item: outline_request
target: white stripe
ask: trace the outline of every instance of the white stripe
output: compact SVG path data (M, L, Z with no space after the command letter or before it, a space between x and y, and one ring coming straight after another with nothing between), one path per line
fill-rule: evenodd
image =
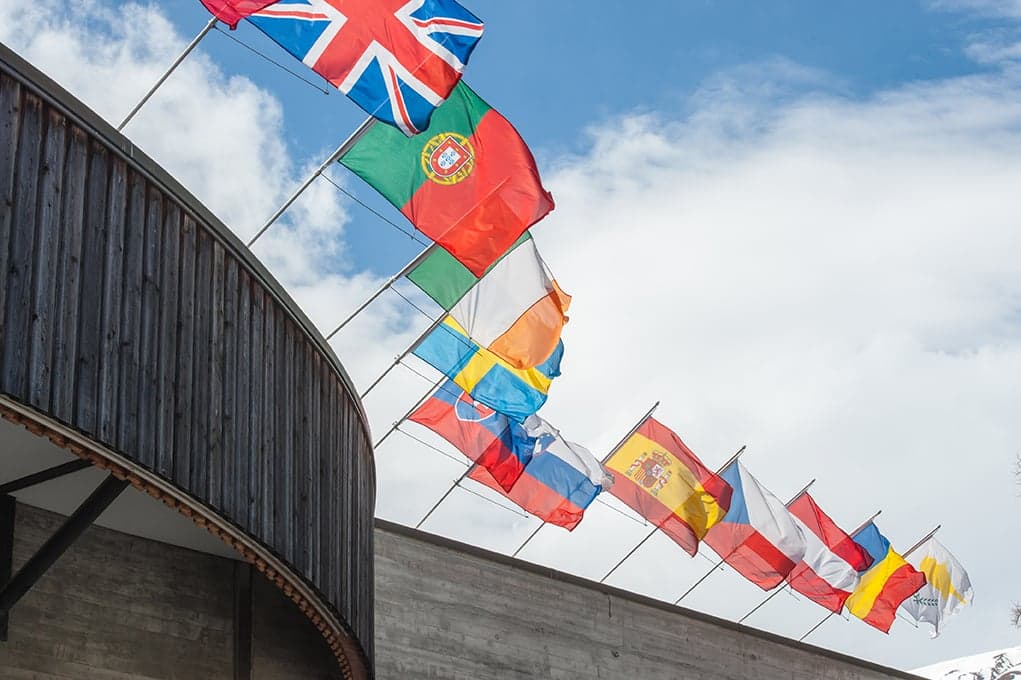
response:
M807 547L805 537L794 517L780 500L759 484L739 461L738 466L742 481L745 501L751 526L796 564L802 561Z
M859 575L847 562L832 552L818 536L796 516L791 515L801 530L806 543L806 550L802 561L820 578L835 589L849 593L853 591L859 580Z
M593 485L607 487L612 483L612 479L604 470L600 462L588 449L581 445L564 439L557 429L541 418L532 414L525 419L523 426L527 434L532 437L538 437L545 435L554 437L555 441L547 446L541 453L546 454L552 454L583 474L591 481Z
M451 311L451 315L468 331L469 336L482 345L489 346L512 326L523 313L555 289L540 259L533 240L529 238L502 259Z

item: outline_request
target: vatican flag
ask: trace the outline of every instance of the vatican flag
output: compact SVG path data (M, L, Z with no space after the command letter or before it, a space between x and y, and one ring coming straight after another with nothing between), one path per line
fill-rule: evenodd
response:
M926 622L933 624L932 637L937 637L946 621L964 607L972 603L973 591L967 572L956 558L936 538L931 538L911 554L911 561L926 577L926 584L902 604L902 608L919 623Z

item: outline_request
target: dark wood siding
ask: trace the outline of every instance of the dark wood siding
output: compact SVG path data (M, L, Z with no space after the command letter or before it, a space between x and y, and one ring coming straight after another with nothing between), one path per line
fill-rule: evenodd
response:
M375 483L371 445L364 414L347 376L319 334L255 259L213 216L162 170L86 108L3 47L0 51L0 392L56 420L166 480L270 550L320 595L371 660L373 632L372 521Z

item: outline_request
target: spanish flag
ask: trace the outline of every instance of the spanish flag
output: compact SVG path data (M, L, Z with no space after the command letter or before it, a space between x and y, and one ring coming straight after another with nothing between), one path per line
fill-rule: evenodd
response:
M605 466L613 476L614 482L608 491L658 527L691 555L696 555L699 542L710 528L722 519L729 508L732 488L712 471L708 470L675 433L650 416L638 429L606 462Z
M862 574L859 583L845 604L850 612L867 623L886 633L892 626L898 606L926 584L926 576L907 563L903 557L892 549L889 541L879 531L875 524L871 522L852 536L856 543L866 550L873 559L873 565Z

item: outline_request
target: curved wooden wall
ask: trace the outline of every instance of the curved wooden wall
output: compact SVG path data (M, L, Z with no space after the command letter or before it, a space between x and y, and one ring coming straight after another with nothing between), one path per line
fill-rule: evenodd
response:
M345 372L319 334L267 272L216 218L164 171L78 101L4 47L0 46L0 388L6 409L75 444L68 447L120 472L235 545L295 599L332 645L346 677L370 677L372 663L374 462L365 414Z

